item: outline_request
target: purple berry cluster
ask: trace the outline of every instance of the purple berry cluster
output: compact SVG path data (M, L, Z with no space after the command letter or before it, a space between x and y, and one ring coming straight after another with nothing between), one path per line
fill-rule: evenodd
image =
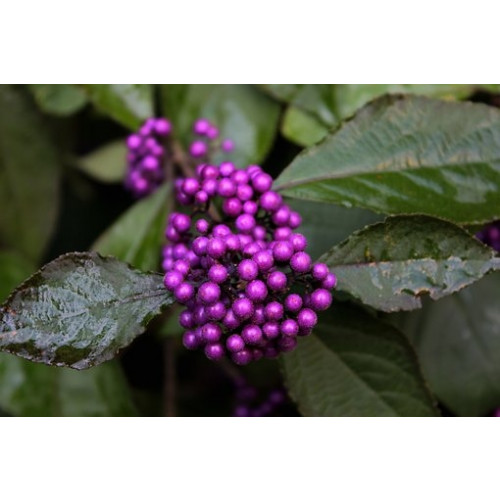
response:
M277 412L287 401L286 392L282 389L275 389L269 392L265 399L259 402L259 395L256 388L243 382L236 389L236 404L233 412L233 416L238 417L266 417L271 416Z
M127 153L128 170L125 182L126 187L137 197L142 197L151 193L164 181L164 173L163 166L165 154L165 139L170 133L172 128L170 122L164 118L150 118L141 126L137 133L130 135L127 139L128 155Z
M500 252L500 221L491 224L487 226L481 231L477 235L478 238L485 243L490 246L497 251Z
M193 125L193 132L197 137L191 144L189 150L191 157L196 160L206 160L212 150L219 148L224 152L229 153L234 149L234 144L232 140L226 138L219 143L218 141L219 135L219 129L208 120L203 118L198 118Z
M313 264L310 256L305 252L307 241L303 235L294 231L302 223L300 215L283 202L282 197L272 189L272 178L255 164L239 171L230 161L217 166L201 165L196 168L196 176L178 180L176 184L176 198L181 205L195 207L195 215L191 216L181 213L172 213L165 233L169 243L164 249L165 286L185 308L180 317L180 325L186 329L182 342L189 349L203 348L208 359L218 360L228 355L236 364L245 365L262 357L275 358L281 352L293 350L297 343L297 337L309 335L317 322L317 312L326 310L332 303L331 289L336 286L336 276L322 263ZM224 215L223 221L214 220L208 208L218 202Z

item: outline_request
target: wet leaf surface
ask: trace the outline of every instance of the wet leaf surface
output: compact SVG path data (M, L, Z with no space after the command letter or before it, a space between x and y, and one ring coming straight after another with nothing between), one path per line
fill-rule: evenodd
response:
M281 360L287 386L301 413L306 416L436 416L437 412L419 370L416 357L407 339L395 328L357 309L336 303L329 314L324 317L311 336L300 340L298 349L282 356Z
M64 255L45 266L15 290L0 309L0 349L36 362L79 369L85 369L111 359L143 332L147 323L174 301L162 284L162 275L140 272L113 258L104 258L94 253L74 253Z
M421 295L428 294L435 300L451 294L478 280L491 270L500 269L500 260L490 248L484 245L459 227L444 221L424 216L399 216L389 218L384 222L375 224L357 232L345 241L320 258L334 270L338 279L338 290L347 292L364 303L380 310L388 312L413 309L421 307Z
M480 104L442 101L410 96L390 96L378 99L368 105L319 144L305 150L284 171L274 184L285 194L297 198L365 208L387 214L419 213L441 217L461 223L486 222L500 217L500 110Z

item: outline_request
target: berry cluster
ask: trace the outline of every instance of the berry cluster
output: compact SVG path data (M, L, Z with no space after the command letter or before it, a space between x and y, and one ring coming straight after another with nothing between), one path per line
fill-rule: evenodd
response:
M478 238L485 243L490 246L495 250L500 252L500 220L487 226L481 231L477 235Z
M128 155L127 153L128 171L125 183L126 187L137 197L141 197L149 194L155 190L164 180L164 173L163 166L165 154L165 139L170 133L172 128L170 122L164 118L149 118L141 127L138 132L129 136L127 140Z
M272 190L272 178L258 166L254 165L238 171L232 163L226 162L219 166L201 165L196 168L196 176L178 180L176 184L176 198L181 205L196 207L192 217L183 213L172 213L165 234L170 243L164 249L165 285L186 308L180 315L180 325L186 329L183 339L184 345L189 349L203 348L207 357L217 361L227 355L237 364L243 365L263 357L274 358L280 353L294 349L297 343L297 337L309 335L317 322L317 312L326 310L332 303L331 289L336 285L336 276L322 263L313 264L310 256L305 252L307 241L303 235L294 231L301 223L301 216L289 208L278 193ZM225 219L221 222L212 218L214 202L219 202Z
M236 404L234 409L233 416L238 417L266 417L271 416L285 404L287 400L286 394L283 389L275 389L269 392L267 396L264 400L259 402L259 395L257 389L243 382L236 387Z
M229 153L234 149L234 145L231 139L225 139L220 143L218 142L219 130L208 119L201 118L196 120L193 126L193 133L199 137L191 143L189 150L190 156L196 160L200 160L207 159L212 150L220 148L223 152Z

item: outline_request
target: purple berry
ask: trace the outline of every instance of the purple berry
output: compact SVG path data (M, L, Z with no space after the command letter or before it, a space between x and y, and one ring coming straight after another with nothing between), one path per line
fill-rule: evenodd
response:
M220 264L215 264L210 267L208 274L209 279L213 282L217 284L219 284L225 281L228 277L228 272L225 266L224 266Z
M273 256L276 261L281 262L285 262L289 261L293 254L294 250L292 244L287 241L278 241L275 245L273 249Z
M218 190L218 194L224 198L228 198L233 197L236 193L236 185L228 178L224 178L219 181Z
M324 289L316 289L311 295L311 308L317 311L323 311L329 308L332 302L332 297L331 293Z
M210 344L206 346L204 350L206 357L214 361L218 361L224 357L224 348L221 344L215 343L217 344Z
M216 284L211 282L206 282L199 287L198 293L198 297L203 303L208 305L213 304L219 300L221 293L220 287Z
M284 311L283 305L276 301L268 303L265 307L265 315L268 321L274 322L279 320L283 317Z
M224 212L224 213L233 218L234 218L241 214L242 210L242 205L241 201L237 198L229 198L225 199L222 207Z
M224 139L222 142L221 147L222 151L225 152L229 152L233 151L234 147L234 144L232 140L228 139Z
M201 118L197 120L196 120L193 126L193 132L198 135L206 135L207 132L210 126L210 122L205 119Z
M311 258L307 253L303 252L299 252L294 254L290 260L290 266L295 272L300 273L305 273L309 271L311 267L312 262Z
M219 168L220 174L224 177L228 177L232 175L235 171L235 167L233 163L231 162L222 162Z
M206 314L207 318L213 321L219 321L223 319L225 317L226 313L226 308L222 302L217 302L213 304L206 307Z
M252 301L247 298L243 297L235 300L232 305L232 309L237 318L244 320L249 319L253 315L254 311L254 307Z
M264 282L260 280L255 280L247 284L246 290L246 294L248 298L254 302L262 302L266 298L268 294L268 290Z
M241 335L246 344L254 345L259 343L262 339L262 331L259 326L255 325L248 325L243 328Z
M289 311L295 313L299 311L302 307L303 303L302 297L300 295L296 294L291 294L286 297L284 304L285 302L285 308Z
M192 248L194 253L198 256L202 256L206 254L208 243L209 241L207 237L201 236L202 237L198 237L193 241Z
M323 289L324 288L328 290L335 288L337 283L337 279L334 273L328 273L326 277L322 282Z
M252 215L248 214L243 214L239 216L238 216L235 222L235 225L238 230L243 233L247 234L251 232L254 228L256 224L255 218Z
M194 158L198 158L202 157L207 154L208 150L207 145L202 141L197 140L199 141L195 141L190 145L189 152L190 150L190 155Z
M252 360L252 356L251 352L247 349L244 349L238 352L234 353L233 353L231 357L234 362L235 363L239 365L245 365L249 364Z
M183 344L186 348L190 350L194 350L198 348L200 344L198 339L195 333L191 330L187 330L183 335Z
M278 323L276 322L267 322L262 326L262 330L264 334L264 335L267 339L272 340L276 338L280 335L280 328Z
M280 328L282 334L286 336L295 336L297 335L299 330L299 326L297 322L295 320L291 319L287 319L281 323Z
M189 283L183 282L176 287L174 291L174 295L178 302L185 303L192 299L194 295L194 290L193 286Z
M240 262L238 266L238 274L240 278L246 281L252 281L257 277L258 273L258 266L253 260L249 259L245 259Z
M253 255L252 259L256 264L259 270L265 272L272 268L274 264L274 260L273 257L269 251L262 250L257 252Z
M184 279L183 275L179 272L174 270L172 271L167 272L164 278L164 284L166 288L170 291L174 291L184 280Z
M224 326L230 330L233 330L239 327L240 323L240 321L232 309L229 309L226 314L222 322Z
M190 196L194 196L199 189L200 189L200 186L199 181L193 178L185 178L182 187L183 192L187 195Z
M270 289L276 292L282 291L286 288L287 284L287 279L286 275L282 272L278 271L274 271L268 276L267 280L267 284Z
M211 257L215 259L219 259L225 254L226 250L226 244L224 240L220 238L213 238L208 241L207 248L207 254Z
M312 275L314 279L319 280L324 280L327 276L329 272L328 266L326 264L322 263L317 263L313 265L312 271Z
M310 329L314 327L317 323L317 317L316 313L312 310L307 308L304 308L298 313L297 318L297 323L301 329Z
M254 188L257 192L262 193L269 191L272 185L273 181L270 175L263 173L259 173L252 178L252 184Z
M274 212L279 209L282 203L282 197L278 193L271 191L267 191L261 195L260 200L260 206L265 210L270 212Z
M233 353L238 352L244 349L245 347L245 343L241 336L236 334L232 334L234 335L231 335L227 338L226 343L227 350Z
M196 222L195 226L198 232L202 234L206 234L208 232L210 225L208 221L204 219L200 219Z

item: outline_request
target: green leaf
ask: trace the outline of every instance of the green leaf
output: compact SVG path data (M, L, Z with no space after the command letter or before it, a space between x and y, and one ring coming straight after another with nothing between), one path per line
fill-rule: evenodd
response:
M424 216L396 216L359 231L319 259L333 269L338 279L338 289L349 293L366 304L383 311L390 312L401 310L409 310L421 307L421 296L428 293L434 301L451 294L469 285L493 269L500 269L500 258L495 257L495 252L462 229L448 222Z
M0 350L34 361L52 365L83 369L100 364L112 358L144 331L148 322L174 301L165 288L161 275L141 272L113 258L104 258L94 253L74 253L64 255L48 264L17 288L0 309Z
M367 225L383 220L383 216L374 213L367 210L353 208L352 209L324 203L311 202L303 200L287 199L286 201L292 209L299 212L302 218L302 223L298 230L301 233L305 235L308 241L307 251L313 259L316 259L331 249L332 245L340 243L355 231L362 228Z
M153 116L153 87L148 84L90 84L83 87L93 104L102 112L128 128L135 129L146 119Z
M361 207L388 214L420 213L442 217L461 223L486 222L500 217L500 110L480 104L438 101L420 97L391 96L382 98L370 104L321 143L306 150L298 156L276 181L275 186L290 197Z
M398 330L358 309L336 303L330 316L320 322L311 336L300 340L298 348L282 357L282 363L286 384L293 399L297 402L299 410L304 416L436 416L436 410L420 373L415 355L408 341Z
M0 85L0 241L10 248L20 251L33 262L39 260L51 238L58 214L59 196L60 166L55 149L49 138L43 121L35 109L20 89L9 85Z
M127 262L136 267L145 271L157 269L160 261L161 246L164 241L164 232L171 203L170 194L170 186L166 183L153 194L135 204L116 221L93 245L93 249L103 255L110 255Z
M468 288L460 292L435 303L431 302L426 303L422 310L399 315L398 322L404 332L408 334L418 354L422 369L432 389L445 406L459 416L485 416L500 406L500 273L494 273Z
M114 183L123 182L126 174L127 166L126 157L127 149L124 141L120 140L108 144L79 159L77 165L80 169L93 178L105 183Z
M111 416L135 416L136 412L124 375L119 364L115 360L84 371L80 371L37 364L9 354L0 353L0 407L13 416L61 416L98 417Z
M80 110L87 103L87 98L84 91L76 85L62 84L30 84L28 86L37 104L42 111L52 114L62 116L70 115Z
M317 118L306 112L294 107L288 107L283 118L282 131L284 137L302 146L310 146L317 143L326 136L328 132L328 128L321 123Z
M221 138L231 138L235 144L235 151L230 154L217 154L213 161L219 161L226 157L242 167L252 163L259 163L264 159L272 146L278 125L279 111L279 105L250 85L165 85L162 90L164 114L174 123L174 131L186 147L194 137L191 131L194 121L201 117L211 120L219 129L221 133Z

